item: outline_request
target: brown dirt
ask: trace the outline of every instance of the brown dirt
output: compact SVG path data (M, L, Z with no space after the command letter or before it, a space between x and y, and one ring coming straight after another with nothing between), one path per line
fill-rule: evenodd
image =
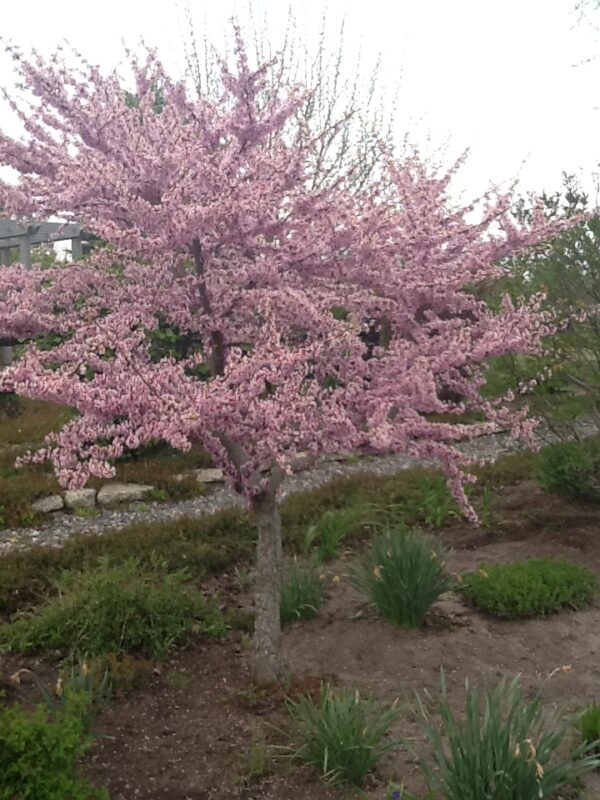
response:
M322 677L351 687L369 687L383 698L412 700L415 691L436 690L443 667L458 708L463 699L465 678L488 685L502 676L520 673L527 695L541 694L546 704L574 710L600 694L600 600L589 610L521 622L502 622L485 617L466 606L460 597L450 593L435 606L425 631L397 631L368 611L343 577L345 564L343 559L329 569L327 602L317 619L285 628L284 651L290 677L286 688L293 692L316 691ZM145 688L113 703L99 721L100 737L86 760L86 772L97 785L108 786L112 800L211 800L226 798L298 800L345 800L359 796L345 789L325 788L315 772L280 758L268 762L268 773L252 781L248 777L251 743L264 738L273 745L288 743L285 733L284 690L263 693L253 689L248 671L246 640L234 635L224 644L196 643L193 647L176 653ZM495 504L496 521L491 533L456 524L442 534L447 544L455 549L450 568L458 572L480 564L543 556L561 557L582 563L600 573L600 508L571 506L541 493L534 485L525 484L500 491ZM367 797L383 800L388 780L404 780L412 791L423 789L415 756L403 750L383 762ZM418 754L425 752L422 737L408 707L399 731ZM600 784L595 777L588 781L586 799L600 798Z

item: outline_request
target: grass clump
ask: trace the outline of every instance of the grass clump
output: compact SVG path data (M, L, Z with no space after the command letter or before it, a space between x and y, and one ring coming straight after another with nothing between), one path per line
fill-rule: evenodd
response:
M88 713L86 696L72 693L60 710L49 711L41 705L30 711L19 706L7 707L0 706L0 800L86 800L108 800L108 792L94 787L78 774L77 762L91 744L91 738L85 734L85 719Z
M518 678L510 682L503 680L495 687L483 692L466 683L466 703L464 711L456 713L450 705L445 680L442 675L441 697L435 705L435 718L419 699L419 707L425 730L433 749L433 764L422 764L432 796L452 800L540 800L557 797L560 790L575 783L582 775L597 767L600 761L591 754L588 744L582 744L568 754L563 747L571 723L558 713L551 718L544 714L539 698L529 702L524 699Z
M578 442L564 442L542 449L537 457L536 474L539 482L543 489L560 494L572 500L600 501L600 439L593 438Z
M338 509L332 509L325 511L317 522L309 527L305 537L305 550L313 550L319 562L329 561L339 555L339 547L342 541L350 534L355 533L367 524L369 513L368 507L361 505L351 505Z
M77 656L95 656L109 652L142 652L154 657L163 657L175 643L185 639L195 627L210 633L223 633L224 625L220 615L207 609L200 595L189 583L189 574L184 570L168 573L161 562L156 561L151 569L142 566L138 559L132 558L116 566L105 557L94 567L78 572L64 572L56 582L57 594L33 613L20 615L10 623L0 627L0 643L6 649L24 653L50 649Z
M302 564L295 560L286 569L281 587L280 598L280 616L282 624L296 620L313 618L317 615L322 603L322 581L319 572L312 563Z
M318 702L308 695L300 697L297 701L288 700L287 706L295 732L302 744L294 753L297 758L318 768L328 782L346 782L356 786L362 785L375 764L387 753L399 747L399 741L386 741L386 736L400 713L397 707L386 708L368 696L361 696L359 692L343 689L333 692L328 685L322 685Z
M350 573L350 581L389 622L400 628L420 628L423 624L428 610L441 594L451 588L452 580L445 570L444 551L435 537L401 527L396 527L383 532L375 537L370 548Z
M576 721L576 726L582 742L589 746L596 755L600 755L600 706L593 702L585 708Z
M587 568L564 560L546 559L534 559L527 561L520 561L502 565L484 565L478 570L462 576L462 586L464 593L476 607L497 617L506 619L542 616L555 612L565 607L580 609L589 605L598 589L597 577Z

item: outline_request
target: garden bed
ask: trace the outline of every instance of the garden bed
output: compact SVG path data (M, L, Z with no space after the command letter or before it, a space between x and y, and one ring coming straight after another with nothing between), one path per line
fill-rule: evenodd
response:
M285 759L266 757L263 745L289 744L283 692L316 691L322 679L347 687L373 690L381 699L413 701L415 691L437 692L442 667L446 673L451 699L458 709L464 701L464 680L488 687L504 675L521 674L524 691L528 698L539 692L548 708L559 705L575 712L597 696L600 673L600 601L583 611L566 611L541 619L499 622L472 609L458 593L448 593L433 608L424 631L395 630L367 608L343 576L355 553L350 550L326 567L326 600L316 619L286 626L283 645L290 676L284 688L271 693L253 689L247 666L247 636L235 630L223 641L195 640L190 646L178 650L147 679L143 687L112 703L98 720L99 737L85 760L85 772L96 785L108 787L112 800L208 800L226 798L280 798L284 800L345 799L364 796L347 788L326 788L313 768L299 766ZM543 493L530 481L497 490L494 506L496 523L485 532L455 521L441 531L444 542L454 550L448 565L455 574L475 569L483 563L505 563L519 559L550 557L581 563L600 575L600 510L595 506L573 505ZM384 799L389 781L405 781L408 788L419 794L424 789L414 754L401 750L384 758L365 796ZM245 607L247 587L231 572L212 579L225 605ZM401 715L398 731L420 757L427 749L414 716L408 709ZM47 682L52 680L53 662L8 656L3 671L13 672L23 664ZM29 700L36 692L27 674L16 691ZM586 779L589 799L599 796L600 783L595 775Z

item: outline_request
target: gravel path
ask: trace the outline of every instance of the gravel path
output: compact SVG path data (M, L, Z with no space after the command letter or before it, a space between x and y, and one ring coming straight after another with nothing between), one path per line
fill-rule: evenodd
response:
M172 503L146 503L126 508L103 510L93 517L78 517L59 512L52 514L47 523L35 528L0 531L0 552L25 548L36 544L59 546L70 537L79 533L95 533L122 528L134 523L168 521L185 517L198 518L226 508L242 505L242 499L227 487L218 487L199 497ZM356 461L326 461L306 471L291 476L284 481L281 492L282 496L313 489L328 482L337 477L359 474L391 475L417 465L424 466L432 463L404 455L392 455L376 457L364 457ZM459 445L460 450L476 459L493 461L501 456L519 449L519 444L515 442L504 432L482 436ZM597 427L590 421L582 420L577 422L577 432L580 437L597 433ZM547 442L557 438L547 431L540 431L539 441Z

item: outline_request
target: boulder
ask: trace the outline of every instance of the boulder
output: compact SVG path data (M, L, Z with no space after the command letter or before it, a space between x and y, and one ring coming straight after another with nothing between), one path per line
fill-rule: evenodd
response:
M193 474L198 483L210 483L223 482L224 478L223 472L221 469L213 468L208 468L206 469L199 469L193 470Z
M95 507L96 503L96 489L83 489L79 489L66 491L64 495L65 506L70 509Z
M57 494L41 498L32 503L31 509L37 513L47 513L63 509L64 505L63 498Z
M112 483L104 486L98 491L97 498L98 504L102 506L108 506L142 500L145 496L155 488L153 486L147 485L128 483Z

